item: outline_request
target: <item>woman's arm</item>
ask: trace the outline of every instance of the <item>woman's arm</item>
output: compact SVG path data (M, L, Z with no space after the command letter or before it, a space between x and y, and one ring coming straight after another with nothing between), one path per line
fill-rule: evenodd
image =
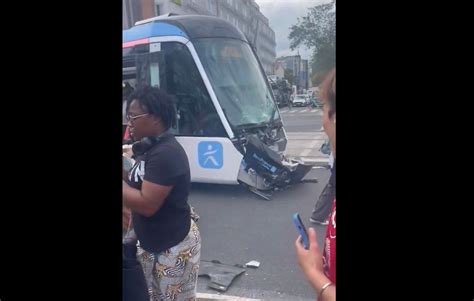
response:
M125 206L138 213L146 217L150 217L156 213L160 209L171 190L174 186L165 186L157 184L152 183L148 181L144 180L142 184L141 190L135 189L130 186L123 180L123 201Z
M123 230L129 230L127 229L131 228L131 213L130 209L123 205L122 211L123 213L122 219L123 225Z
M335 285L331 283L328 287L327 284L331 282L324 272L322 253L317 243L316 233L313 228L309 228L308 233L310 245L309 250L304 249L300 241L301 237L299 236L295 242L295 246L299 264L308 280L318 294L318 301L331 301L335 300Z

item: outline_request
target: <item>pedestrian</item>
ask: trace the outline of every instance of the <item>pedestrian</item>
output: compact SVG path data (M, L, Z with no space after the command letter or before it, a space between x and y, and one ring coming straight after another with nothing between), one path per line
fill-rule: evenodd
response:
M142 266L151 300L191 300L195 299L200 256L201 240L198 228L191 216L191 209L188 203L188 198L190 187L190 170L187 155L170 130L176 123L176 111L171 97L157 88L147 86L136 89L127 100L127 117L130 134L135 142L133 149L135 162L123 184L123 200L125 208L130 208L132 217L131 221L138 241L137 257Z
M316 203L310 218L310 222L315 224L326 225L329 223L328 218L332 208L333 201L336 196L336 162L333 153L331 151L329 163L331 172L330 177L328 181L322 191Z
M318 296L318 301L334 301L336 298L336 205L336 199L334 198L328 226L326 232L326 237L323 251L318 247L316 233L313 227L308 229L309 243L310 245L308 251L304 248L301 242L301 235L295 240L295 247L299 264L309 282L315 290ZM334 67L329 73L321 85L321 96L323 103L323 126L331 144L334 157L336 157L336 72Z

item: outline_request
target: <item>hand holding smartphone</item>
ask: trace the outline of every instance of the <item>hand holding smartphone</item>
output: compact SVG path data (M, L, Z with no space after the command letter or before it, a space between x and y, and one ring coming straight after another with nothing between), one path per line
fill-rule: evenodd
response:
M299 215L299 213L295 213L293 216L293 222L298 231L301 236L301 241L303 245L303 246L307 251L309 248L309 238L305 227Z

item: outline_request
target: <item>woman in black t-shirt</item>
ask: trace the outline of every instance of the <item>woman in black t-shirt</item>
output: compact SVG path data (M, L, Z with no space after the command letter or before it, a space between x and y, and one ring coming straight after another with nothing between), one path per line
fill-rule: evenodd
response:
M169 96L157 88L145 87L136 90L129 98L127 104L127 118L131 137L136 141L140 141L139 145L134 147L134 155L135 163L123 184L123 198L124 206L131 209L133 225L139 244L137 256L143 268L151 300L185 300L195 298L201 246L199 230L192 219L188 198L190 186L190 171L188 159L184 150L169 130L176 122L176 114L173 103Z

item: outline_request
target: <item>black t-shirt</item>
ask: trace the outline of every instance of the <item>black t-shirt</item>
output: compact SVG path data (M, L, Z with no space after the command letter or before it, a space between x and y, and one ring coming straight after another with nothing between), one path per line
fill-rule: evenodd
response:
M145 180L156 184L173 187L161 208L152 217L146 217L137 213L132 211L132 218L135 231L140 242L140 246L147 251L158 253L168 249L176 245L184 239L189 231L191 222L190 213L190 208L188 204L188 198L190 187L190 172L189 163L185 151L172 134L165 134L154 146L143 155L136 158L136 162L130 171L128 179L130 186L137 189L141 189L142 181Z

